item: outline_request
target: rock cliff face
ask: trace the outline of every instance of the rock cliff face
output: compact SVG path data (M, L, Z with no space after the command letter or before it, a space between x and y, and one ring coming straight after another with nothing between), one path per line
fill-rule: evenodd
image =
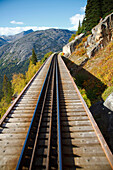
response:
M105 17L105 19L101 19L98 25L93 28L92 30L92 34L89 35L86 42L85 42L84 46L87 51L87 54L89 58L93 57L96 52L97 51L101 48L102 48L109 42L112 40L113 40L113 13L111 13L111 14ZM63 47L63 52L64 52L66 57L69 57L67 56L71 55L75 48L75 44L76 45L81 42L83 37L84 37L84 34L80 34L80 35L75 37L75 40L72 41Z
M113 112L113 91L107 98L104 103L105 108L106 107Z
M99 24L92 29L92 34L88 36L87 41L85 43L85 48L87 48L87 54L89 57L90 59L93 55L94 57L95 52L99 49L105 46L109 42L112 40L113 40L113 13L109 14L111 15L106 16L104 20L102 18L99 23Z
M63 47L63 52L65 55L67 57L72 54L73 51L74 53L75 47L75 46L81 42L83 37L84 37L84 35L86 34L82 33L81 34L75 37L75 39L70 42Z

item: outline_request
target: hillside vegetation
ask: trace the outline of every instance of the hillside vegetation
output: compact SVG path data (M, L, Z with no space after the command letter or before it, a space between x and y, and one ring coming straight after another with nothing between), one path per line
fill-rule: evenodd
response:
M75 50L69 58L64 58L64 60L74 79L84 99L89 107L96 102L102 99L105 100L112 91L113 93L113 41L109 43L108 44L107 46L97 52L93 58L89 59L88 58L86 52L86 51L83 45L87 37L85 37L80 44L77 45ZM88 60L84 65L84 62L85 58L87 60Z
M99 21L103 19L109 14L113 12L113 0L87 0L87 3L85 11L85 16L81 24L80 19L79 21L78 28L75 35L73 34L69 40L69 42L75 38L75 36L80 34L81 33L85 33L87 35L91 32L92 28L96 26L99 22Z
M87 3L85 13L85 18L83 22L84 28L86 31L90 31L94 26L96 26L101 18L105 18L105 16L106 16L112 12L113 12L113 1L111 0L97 0L91 1L93 0L88 0Z
M72 34L76 33L73 31L58 29L49 29L47 30L43 30L32 32L32 30L26 31L16 35L7 37L1 36L4 38L4 42L7 41L7 44L0 47L0 99L1 99L3 95L2 92L2 88L3 76L5 73L9 80L11 80L14 73L20 73L25 74L25 71L27 71L29 63L29 59L32 54L32 48L34 48L38 60L41 60L45 54L49 52L50 51L61 51L62 47L67 43ZM3 44L3 38L2 41L1 44Z
M25 75L21 73L18 74L16 73L13 74L12 79L10 82L8 79L8 83L10 83L12 87L12 89L10 91L13 93L10 93L14 95L10 96L10 100L8 97L9 100L7 100L7 95L4 95L1 100L0 105L0 118L2 117L7 110L8 108L11 104L11 100L12 100L16 99L14 98L17 97L24 88L26 85L31 79L34 75L39 69L41 66L45 61L52 53L51 50L49 53L45 54L45 56L41 59L43 60L36 62L34 65L32 58L30 58L29 67L28 65L28 70L25 74ZM6 74L4 77L6 77L5 79L7 79ZM3 87L3 92L4 90L4 85ZM9 89L8 87L7 89ZM32 55L33 57L33 54Z

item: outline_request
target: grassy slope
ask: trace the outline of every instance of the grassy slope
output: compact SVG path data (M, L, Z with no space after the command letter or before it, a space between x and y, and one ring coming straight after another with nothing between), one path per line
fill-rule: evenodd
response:
M113 92L113 41L109 43L108 44L108 45L104 48L98 51L93 58L89 59L85 65L81 67L80 64L81 64L83 60L87 58L83 45L83 42L77 46L76 50L75 51L69 58L69 59L64 58L64 60L73 77L75 80L76 84L77 84L82 95L86 102L89 107L93 104L98 101L102 98L105 100L110 93Z
M92 59L90 59L84 67L84 69L88 70L88 71L100 80L106 85L107 85L107 88L102 95L102 98L105 100L112 91L113 93L113 41L109 43L105 48L100 50Z
M93 113L94 118L104 137L112 153L113 153L113 140L112 123L112 115L107 113L107 111L103 110L102 110L100 102L96 103L97 101L104 100L108 97L111 92L113 92L113 41L112 41L104 48L100 50L96 53L94 57L88 60L87 63L82 66L81 65L82 62L87 56L85 52L82 56L80 51L83 51L83 46L79 45L80 47L77 49L75 51L68 59L64 57L64 60L77 85L82 95L88 106L89 108L92 104L97 103L91 107L96 109L94 115ZM99 107L99 112L97 108L97 107Z

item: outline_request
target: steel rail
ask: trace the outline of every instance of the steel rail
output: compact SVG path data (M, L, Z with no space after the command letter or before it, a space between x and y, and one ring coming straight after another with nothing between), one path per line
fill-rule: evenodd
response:
M58 169L61 170L62 170L62 148L61 139L61 135L60 120L60 106L59 101L60 103L59 98L59 85L58 70L58 64L56 61L56 84L57 98L57 119L58 123L57 121L58 125L58 167L59 165Z
M103 150L107 158L112 169L113 169L113 155L103 136L99 128L92 115L85 102L82 96L79 91L79 90L72 77L64 62L62 58L60 59L62 59L62 63L63 63L67 71L70 78L77 93L79 97L86 112L89 119L96 134Z
M57 60L53 59L55 60L53 65L53 69L52 82L52 93L51 106L51 110L50 121L49 134L48 146L47 159L46 170L49 170L50 162L50 156L51 142L51 137L52 127L52 123L53 111L54 97L54 85L55 71L55 61Z
M32 168L34 159L36 148L39 135L39 133L41 125L43 114L46 100L47 96L47 94L49 86L51 76L52 72L52 68L51 66L49 76L47 80L46 90L45 93L43 102L41 112L40 118L37 130L36 134L35 141L32 154L30 163L29 170L33 169ZM52 117L51 115L50 122L51 122ZM50 144L48 142L48 148ZM46 166L48 167L48 161ZM52 115L52 110L51 112ZM52 109L52 105L51 108ZM51 129L51 126L50 127Z
M18 170L22 168L22 162L25 152L25 148L27 147L28 143L28 139L30 135L30 132L32 128L35 117L39 104L40 100L42 96L42 94L44 90L45 85L49 74L52 63L52 61L51 61L47 74L42 87L38 100L36 106L32 119L30 124L26 138L23 146L21 154L19 158L18 164L17 165L16 170ZM53 58L52 59L53 61Z
M28 88L33 81L42 69L43 67L46 63L49 58L48 58L39 69L31 79L22 91L12 104L8 109L1 119L0 120L0 127L1 127L3 123L6 118L10 113L11 111L17 103L21 97Z

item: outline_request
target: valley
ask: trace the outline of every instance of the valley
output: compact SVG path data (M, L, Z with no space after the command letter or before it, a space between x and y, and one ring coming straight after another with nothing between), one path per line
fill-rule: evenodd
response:
M39 60L47 53L51 51L55 52L56 51L62 51L62 47L66 44L73 33L76 33L73 31L57 29L49 29L47 30L37 31L33 32L32 30L21 33L17 35L5 37L5 40L3 41L8 41L7 44L1 46L0 49L0 95L1 93L0 99L2 96L2 89L3 75L6 74L10 81L12 79L12 75L15 73L23 73L24 75L25 71L27 71L29 63L29 59L32 54L32 49L33 47L36 53L38 61Z

